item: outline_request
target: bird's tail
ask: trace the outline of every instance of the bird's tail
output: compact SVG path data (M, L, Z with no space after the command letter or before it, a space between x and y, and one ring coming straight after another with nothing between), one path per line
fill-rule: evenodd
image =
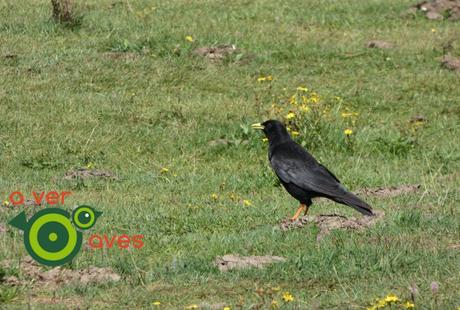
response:
M342 204L352 207L361 213L368 216L373 216L374 214L370 205L365 202L355 195L353 193L347 192L346 194L340 197L338 197L334 198L335 201Z

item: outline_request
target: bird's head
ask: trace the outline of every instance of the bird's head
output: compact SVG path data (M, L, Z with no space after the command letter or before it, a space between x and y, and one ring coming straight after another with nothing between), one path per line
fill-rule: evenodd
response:
M281 122L277 120L268 120L262 123L257 123L250 126L254 129L258 129L263 130L264 133L268 139L271 144L274 143L278 143L286 141L291 139L289 134L286 129L285 125Z

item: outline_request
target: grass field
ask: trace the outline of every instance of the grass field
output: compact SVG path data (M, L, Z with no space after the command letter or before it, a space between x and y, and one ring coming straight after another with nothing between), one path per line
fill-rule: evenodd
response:
M30 200L32 191L72 191L63 208L84 203L104 212L92 232L110 235L145 235L143 249L122 250L118 248L82 251L68 268L83 269L93 266L112 267L123 279L115 283L86 285L76 283L51 290L26 281L17 287L0 282L0 309L45 308L112 308L181 309L220 304L234 309L266 309L278 306L284 309L365 309L389 294L396 294L402 301L411 300L410 286L416 286L415 309L457 309L460 305L460 186L460 99L459 74L440 67L444 44L460 36L459 22L427 20L424 16L403 14L415 1L274 1L165 1L91 0L78 3L75 11L83 16L79 24L68 28L52 21L49 0L1 0L0 11L0 199L6 200L11 192L19 190ZM375 226L363 231L335 230L318 242L315 224L282 233L277 224L295 212L298 203L281 188L267 161L267 144L260 133L249 129L250 124L285 115L272 110L273 101L282 106L300 85L318 94L328 106L330 116L315 116L322 128L310 128L314 120L294 118L302 129L295 139L308 146L314 156L333 171L350 190L417 184L422 185L418 191L391 197L367 196L366 200L385 216ZM26 254L21 233L5 224L26 207L0 208L0 260L17 259ZM220 272L212 262L224 254L283 256L287 261L262 268ZM116 173L118 180L98 179L63 180L66 170L91 166ZM240 51L219 62L195 55L194 48L233 43ZM360 216L350 208L322 200L313 204L310 215L337 213L348 216ZM375 38L393 43L393 49L367 49L364 43ZM350 124L340 116L345 109L358 114ZM4 268L4 278L14 274L21 279L21 269ZM454 41L452 53L460 55L460 41ZM294 298L288 303L281 298L286 291ZM432 281L439 285L437 292L431 292ZM342 131L348 128L354 131L347 138ZM273 80L257 81L270 75Z

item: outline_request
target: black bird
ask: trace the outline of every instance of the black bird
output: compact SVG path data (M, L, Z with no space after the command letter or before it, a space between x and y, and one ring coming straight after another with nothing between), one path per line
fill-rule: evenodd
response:
M318 163L316 159L297 143L293 141L285 127L281 122L274 120L268 120L261 124L259 123L251 125L255 129L262 129L269 141L269 148L268 155L270 164L288 193L300 202L300 207L291 219L294 220L298 218L303 209L306 215L312 202L312 198L319 197L324 197L332 200L338 203L352 207L361 213L370 216L374 215L370 206L355 195L347 190L340 182L338 178L324 166Z

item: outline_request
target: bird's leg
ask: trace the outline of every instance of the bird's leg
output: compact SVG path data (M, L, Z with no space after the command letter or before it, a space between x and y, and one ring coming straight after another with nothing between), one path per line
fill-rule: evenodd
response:
M310 205L305 205L306 208L305 209L304 216L306 216L309 210Z
M293 217L290 219L294 221L295 220L299 217L300 213L305 209L306 209L305 213L306 212L308 211L308 207L306 205L302 204L300 206Z

